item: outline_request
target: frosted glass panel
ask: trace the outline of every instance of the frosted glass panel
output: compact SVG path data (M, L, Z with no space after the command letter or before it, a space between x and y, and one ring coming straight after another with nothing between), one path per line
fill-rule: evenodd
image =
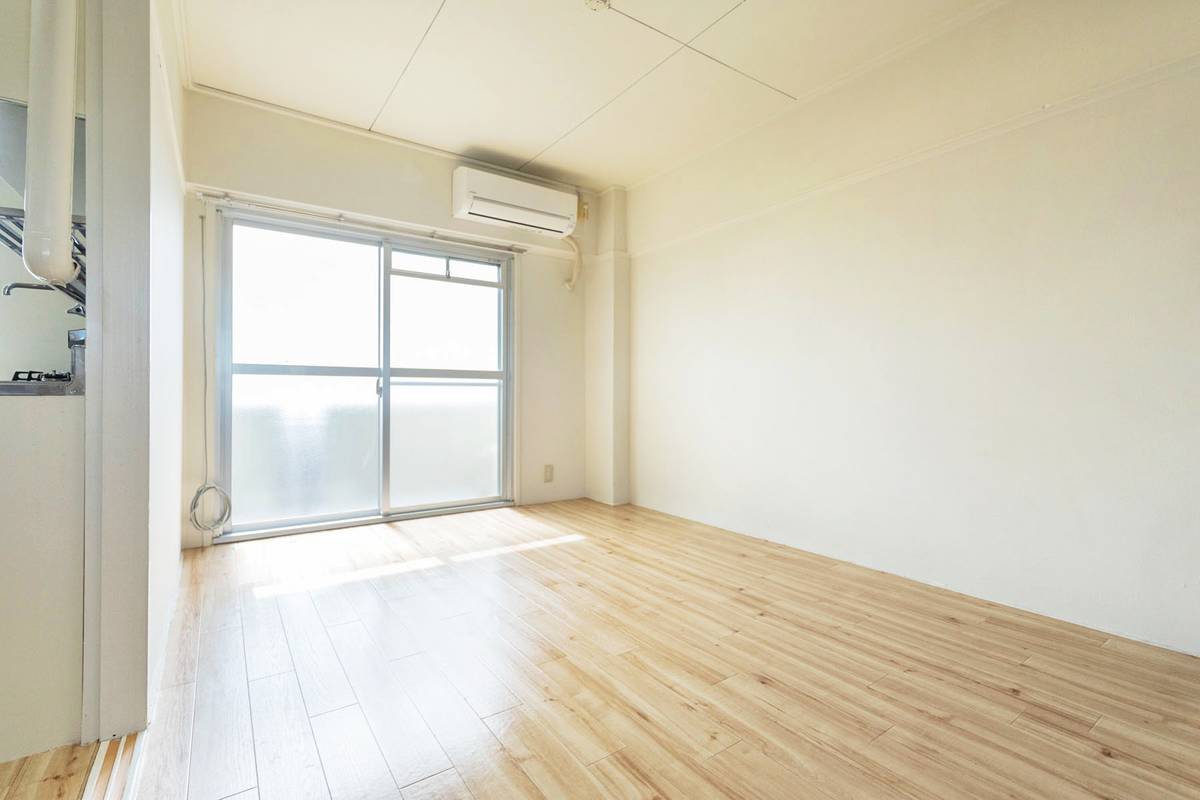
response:
M498 381L468 382L395 379L391 385L391 448L390 481L391 505L396 508L494 497L500 495L500 386Z
M378 365L378 296L379 250L376 246L234 224L232 231L232 320L233 362L248 363L358 367L369 367Z
M394 276L391 280L391 366L397 368L495 371L499 369L499 338L500 288Z
M279 375L234 375L232 390L232 488L234 525L279 521L308 517L373 512L378 508L379 467L378 404L374 378Z

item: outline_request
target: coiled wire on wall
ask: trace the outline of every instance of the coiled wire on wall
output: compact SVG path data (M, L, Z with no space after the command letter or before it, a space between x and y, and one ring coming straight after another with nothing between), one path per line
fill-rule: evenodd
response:
M203 443L204 463L204 472L202 485L197 489L190 503L189 518L193 526L218 536L231 517L232 508L230 496L224 489L209 479L209 373L207 294L206 276L207 272L205 214L200 217L201 283L202 313L201 323L203 358L203 413L204 435ZM208 521L202 520L200 511L204 498L210 495L216 496L220 512Z

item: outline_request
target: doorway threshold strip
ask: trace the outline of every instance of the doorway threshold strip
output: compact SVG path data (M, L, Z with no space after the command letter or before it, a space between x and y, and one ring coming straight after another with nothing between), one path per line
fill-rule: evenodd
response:
M136 796L136 771L140 765L141 737L135 732L119 738L99 742L88 779L80 800L133 800Z

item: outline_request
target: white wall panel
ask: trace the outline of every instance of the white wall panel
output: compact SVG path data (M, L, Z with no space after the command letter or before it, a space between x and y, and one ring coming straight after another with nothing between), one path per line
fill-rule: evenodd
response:
M1200 470L1199 272L1200 129L1194 111L1200 72L1194 69L1028 126L743 217L735 209L757 209L754 191L706 181L688 192L734 193L725 223L649 249L644 227L633 267L633 498L643 505L1178 650L1200 653L1200 542L1194 477ZM688 197L652 186L630 203L653 221L687 208ZM724 154L735 159L758 141L751 135ZM797 162L808 157L801 139L788 153Z
M6 512L0 517L0 628L4 637L4 654L0 666L0 762L78 740L81 708L83 561L84 400L80 397L0 397L0 475L2 479L0 499ZM48 485L44 476L54 476Z

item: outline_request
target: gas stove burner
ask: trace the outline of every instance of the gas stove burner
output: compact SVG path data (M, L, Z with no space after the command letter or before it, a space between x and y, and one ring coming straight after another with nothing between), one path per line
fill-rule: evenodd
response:
M12 381L17 382L70 382L72 373L55 371L46 372L42 371L29 370L27 371L17 371L13 373Z

